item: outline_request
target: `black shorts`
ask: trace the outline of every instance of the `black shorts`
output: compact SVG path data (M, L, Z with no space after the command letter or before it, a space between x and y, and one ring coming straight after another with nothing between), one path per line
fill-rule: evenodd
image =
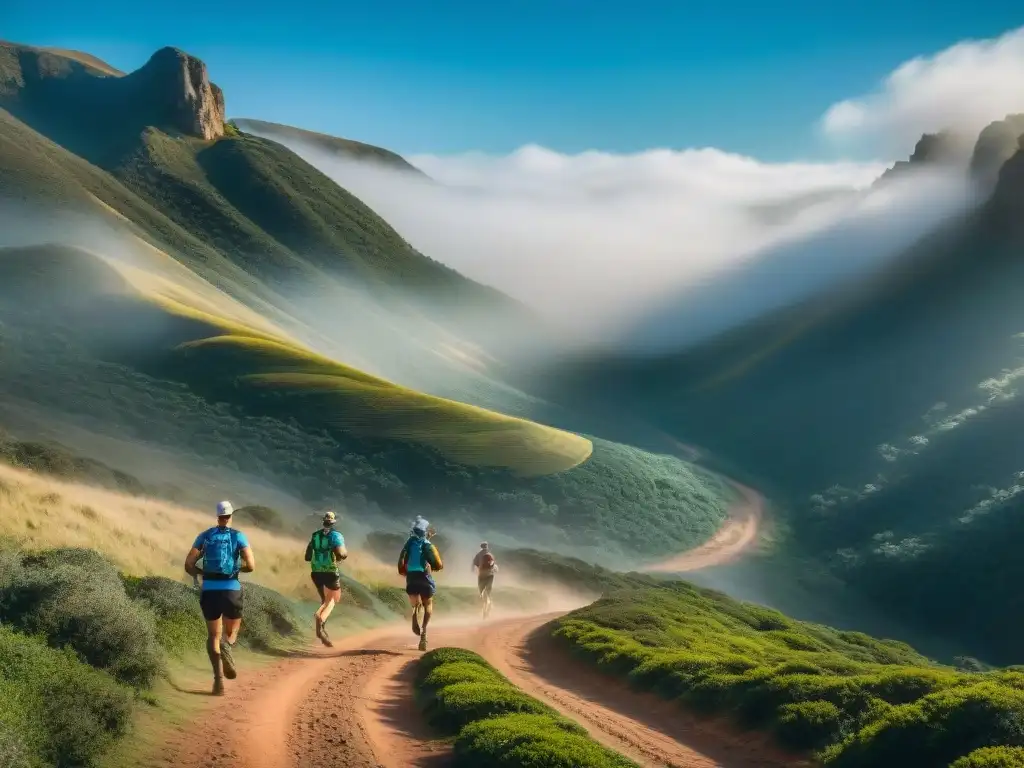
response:
M223 618L230 619L241 619L243 610L243 598L242 589L237 590L207 590L202 592L200 598L200 605L205 621L213 621Z
M341 586L340 574L328 572L311 572L311 579L322 601L324 597L324 590L340 591Z
M424 599L431 598L435 595L435 586L424 572L412 572L407 575L406 593L409 595L417 595Z
M493 587L494 575L492 574L478 576L478 591L482 592L486 590L490 591Z

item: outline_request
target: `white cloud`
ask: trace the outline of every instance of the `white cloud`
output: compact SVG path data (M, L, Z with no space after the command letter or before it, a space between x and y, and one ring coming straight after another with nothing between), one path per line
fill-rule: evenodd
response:
M1001 119L1008 114L1024 111L1024 26L993 39L963 41L931 56L921 56L903 63L886 78L875 92L836 103L823 115L822 126L825 132L834 137L868 139L910 145L923 133L949 127L975 133L992 121Z
M531 304L590 342L611 338L638 347L680 344L877 267L970 202L965 179L952 171L863 193L885 168L886 163L768 163L711 148L616 154L594 151L567 156L532 144L503 157L473 152L455 156L424 155L408 158L427 173L431 180L343 161L301 144L290 146L373 207L411 243L426 254ZM830 136L898 140L902 156L922 132L948 126L976 129L1015 110L1024 110L1024 27L993 40L964 42L933 56L909 60L891 74L876 93L838 103L822 119Z
M419 250L474 278L504 290L584 336L600 338L624 326L656 298L739 263L771 243L819 227L848 203L829 197L867 187L885 168L880 163L770 164L713 149L675 151L655 150L626 156L598 152L564 155L531 145L501 158L475 153L449 157L421 156L408 158L438 183L328 157L305 145L291 146L377 211Z

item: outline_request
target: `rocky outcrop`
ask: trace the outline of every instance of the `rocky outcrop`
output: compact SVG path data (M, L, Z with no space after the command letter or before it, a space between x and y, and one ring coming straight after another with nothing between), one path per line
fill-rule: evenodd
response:
M125 76L111 76L90 65L64 55L37 48L0 43L0 106L12 111L17 117L76 152L88 155L86 138L101 140L118 135L136 135L147 126L206 140L213 140L225 135L225 102L222 90L210 81L206 63L180 50L170 47L157 50L143 67Z
M211 141L225 134L225 102L222 90L210 81L208 71L204 62L176 48L167 47L157 51L142 68L113 83L118 86L125 85L134 91L134 97L143 102L135 105L154 116L153 124L162 127L172 127L188 135Z
M948 131L942 131L934 134L923 134L916 144L913 152L907 161L897 161L894 166L885 171L875 183L877 184L889 179L899 177L914 169L927 166L950 165L961 163L966 159L965 144L963 137Z
M970 169L974 177L986 185L994 185L999 177L1001 167L1019 151L1021 138L1024 134L1024 114L1015 114L990 124L979 134L970 162Z

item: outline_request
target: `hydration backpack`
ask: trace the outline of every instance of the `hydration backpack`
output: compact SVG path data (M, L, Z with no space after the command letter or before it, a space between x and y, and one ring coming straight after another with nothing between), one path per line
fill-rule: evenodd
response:
M229 580L237 578L239 574L239 558L240 548L238 544L238 533L234 529L214 527L206 531L202 548L203 566L203 575L205 579L214 580Z
M482 568L485 570L490 570L494 567L495 560L494 556L489 552L484 554L482 561Z
M336 572L337 569L334 561L333 550L330 541L330 532L326 533L322 530L317 530L312 535L310 544L312 550L311 569L315 572Z
M406 544L408 553L406 567L407 572L424 572L426 569L426 547L430 546L428 540L412 536Z

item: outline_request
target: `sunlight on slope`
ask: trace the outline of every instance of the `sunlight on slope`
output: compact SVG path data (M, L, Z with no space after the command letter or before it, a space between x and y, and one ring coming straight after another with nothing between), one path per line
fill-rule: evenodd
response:
M283 417L294 417L310 426L329 425L362 435L414 442L431 447L451 461L476 466L503 467L525 476L549 474L570 469L589 459L593 445L585 438L540 424L412 390L315 353L269 321L200 278L157 249L144 248L150 263L98 255L80 248L35 247L7 253L21 262L7 265L15 271L27 265L34 272L49 269L86 275L77 282L76 293L84 295L82 280L110 282L114 274L120 277L129 293L125 305L145 328L144 315L154 312L182 320L178 346L166 349L172 374L208 396L265 412L268 407ZM95 269L100 263L109 267L109 278Z

